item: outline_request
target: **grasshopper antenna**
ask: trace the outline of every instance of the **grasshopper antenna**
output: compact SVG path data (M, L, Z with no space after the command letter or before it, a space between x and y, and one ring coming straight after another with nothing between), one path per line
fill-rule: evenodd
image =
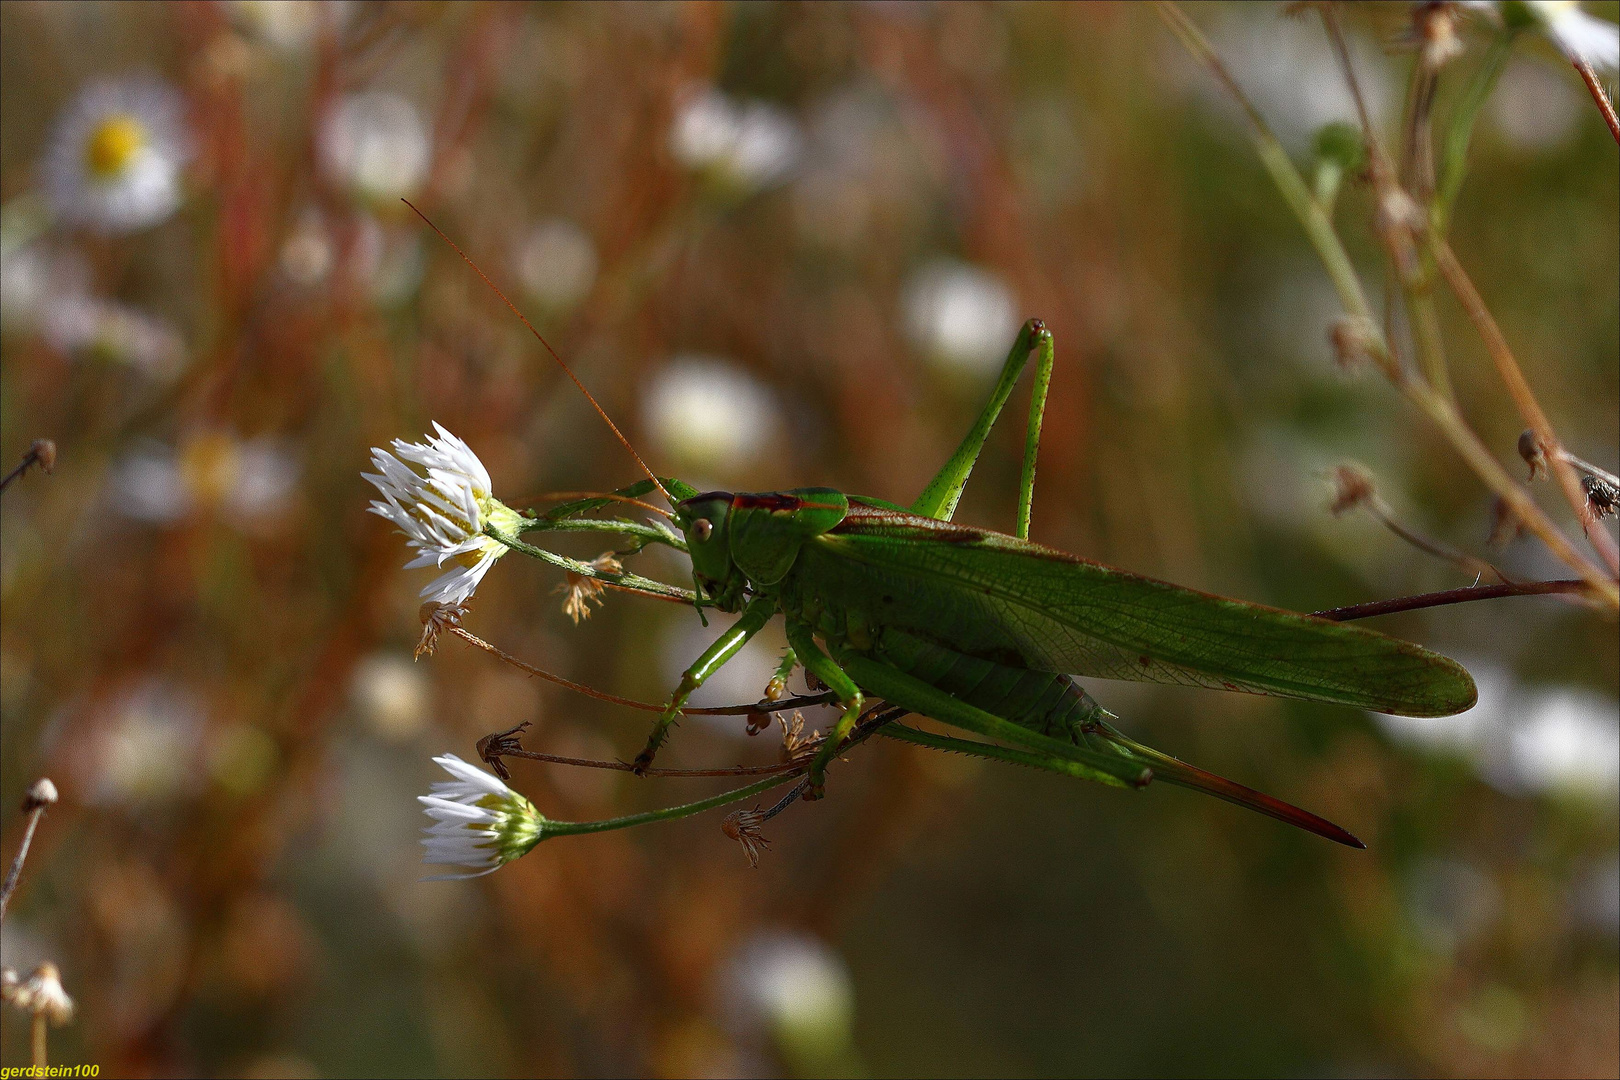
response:
M542 345L574 383L666 500L674 507L676 501L574 372L532 324L470 257L417 207L406 198L403 202L461 257L514 314Z

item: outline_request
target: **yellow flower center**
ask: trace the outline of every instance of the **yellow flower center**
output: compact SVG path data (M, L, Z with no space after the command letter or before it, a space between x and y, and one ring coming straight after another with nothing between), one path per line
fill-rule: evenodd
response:
M230 438L216 433L197 437L185 445L180 452L180 470L186 486L193 498L205 505L218 504L239 480L240 460L236 445Z
M103 119L91 133L85 148L85 164L95 179L106 180L114 178L126 169L136 154L146 146L148 139L146 128L137 117L129 114L116 114Z

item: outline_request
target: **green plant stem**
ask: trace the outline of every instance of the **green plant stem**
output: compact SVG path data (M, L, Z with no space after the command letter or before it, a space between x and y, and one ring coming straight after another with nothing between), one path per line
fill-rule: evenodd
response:
M616 573L596 569L588 563L566 557L535 546L503 533L492 525L485 524L484 533L510 549L524 554L579 576L596 580L613 587L647 596L689 604L702 604L693 591L626 572Z
M610 831L687 817L718 807L743 800L796 779L800 772L794 772L772 776L748 785L693 802L647 812L589 822L570 822L546 820L541 837L547 839L561 835L574 835Z
M1400 282L1415 346L1417 366L1427 384L1448 401L1453 399L1438 317L1433 298L1433 271L1417 248L1413 238L1412 201L1377 137L1335 9L1327 4L1317 8L1356 108L1371 162L1371 171L1378 204L1374 226ZM1420 60L1412 66L1405 103L1403 158L1411 170L1422 174L1421 187L1427 192L1432 181L1432 152L1428 145L1435 76Z
M1204 35L1176 4L1161 0L1158 10L1187 49L1210 70L1242 108L1248 120L1258 156L1303 227L1323 264L1346 312L1367 320L1370 325L1377 326L1371 307L1355 269L1325 210L1313 197L1311 191L1264 120L1225 67ZM1369 342L1375 359L1388 368L1389 350L1380 333Z
M639 540L643 546L648 543L660 543L683 552L687 551L685 543L671 532L654 526L622 519L601 519L575 518L552 521L544 518L523 518L521 532L554 532L575 533L608 532L631 536Z
M1445 139L1440 186L1430 212L1430 228L1436 236L1444 236L1448 230L1452 211L1466 172L1468 151L1478 114L1490 95L1511 53L1518 31L1505 27L1493 40L1461 99L1454 108Z

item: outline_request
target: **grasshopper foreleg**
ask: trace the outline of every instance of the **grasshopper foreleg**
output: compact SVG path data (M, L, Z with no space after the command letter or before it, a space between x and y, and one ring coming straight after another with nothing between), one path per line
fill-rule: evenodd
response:
M816 645L809 625L790 619L786 627L787 637L800 663L836 693L842 706L842 713L811 762L804 798L808 800L820 798L824 792L826 767L835 756L840 745L848 735L864 706L865 699L860 689L841 666Z
M690 695L731 658L767 623L777 610L777 601L771 597L761 597L751 602L735 624L719 636L685 672L665 709L656 720L646 746L633 762L633 771L640 776L650 767L658 750L666 738L669 727L675 722Z

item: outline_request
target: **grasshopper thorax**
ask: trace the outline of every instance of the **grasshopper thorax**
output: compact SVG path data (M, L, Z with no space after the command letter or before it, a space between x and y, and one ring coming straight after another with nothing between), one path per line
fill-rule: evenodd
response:
M757 493L707 492L678 503L675 522L685 532L697 586L724 611L740 611L746 590L758 591L775 588L791 570L803 545L837 526L848 512L848 500L841 492L828 488L802 488L789 491Z

